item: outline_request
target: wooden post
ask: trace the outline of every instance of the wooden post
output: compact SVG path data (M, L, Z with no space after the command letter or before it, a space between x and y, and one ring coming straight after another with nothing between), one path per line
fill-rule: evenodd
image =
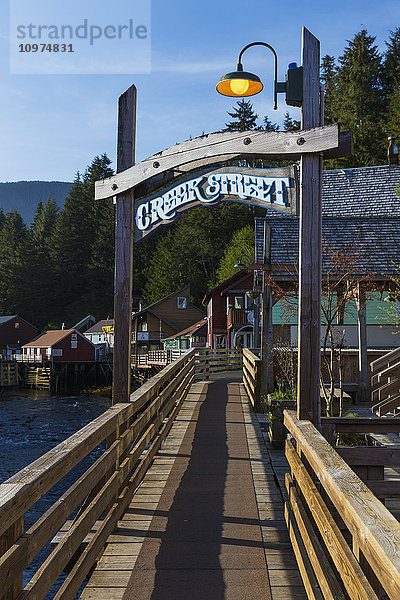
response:
M267 278L266 272L264 270L263 275L262 307L261 342L261 395L265 395L273 392L274 385L273 358L272 352L273 342L271 334L272 330L272 298L270 286L266 284ZM264 240L263 261L264 265L270 264L271 260L271 226L264 220Z
M356 303L358 314L358 333L359 355L359 401L368 401L368 369L367 346L366 306L366 297L364 284L357 283Z
M310 420L319 427L320 421L320 362L321 290L321 184L322 160L320 154L306 154L301 157L300 220L299 249L299 287L298 364L298 387L297 392L298 418ZM320 47L319 42L307 29L303 27L302 46L303 85L302 129L318 127L320 120L319 93L319 77Z
M114 333L115 331L113 362L113 404L120 402L128 402L130 397L131 361L132 302L133 256L133 192L128 192L117 196L116 211L115 260L114 313ZM135 159L136 100L136 89L133 85L119 98L118 118L117 172L121 172L133 166Z
M17 541L24 533L24 517L19 517L0 537L0 556L3 556ZM15 600L23 590L23 572L21 569L6 594L0 600Z

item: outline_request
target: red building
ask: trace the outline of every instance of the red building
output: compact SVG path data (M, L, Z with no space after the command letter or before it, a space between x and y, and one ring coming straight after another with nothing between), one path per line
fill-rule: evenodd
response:
M252 347L252 333L251 316L253 312L253 300L246 295L246 291L253 288L253 273L241 270L209 292L204 297L203 304L207 304L208 329L207 346L217 348Z
M11 355L17 353L20 349L22 345L27 343L38 335L39 331L38 329L17 315L11 316L0 316L0 355L5 359L11 358Z
M62 362L95 362L95 346L79 332L73 328L68 330L50 330L40 335L36 338L23 346L23 352L24 360Z

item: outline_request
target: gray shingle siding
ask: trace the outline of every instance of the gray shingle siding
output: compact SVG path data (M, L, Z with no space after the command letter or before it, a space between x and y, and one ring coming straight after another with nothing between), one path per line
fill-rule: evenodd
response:
M395 192L400 183L400 167L378 166L352 169L323 171L322 211L323 215L323 237L330 247L337 250L346 246L356 248L362 256L358 269L358 273L367 273L386 276L399 274L394 265L400 265L400 198ZM280 214L268 209L265 219L272 227L271 256L272 262L290 263L298 261L298 235L299 221L297 217ZM264 218L256 218L256 262L262 262L263 226ZM323 259L323 271L326 272L330 267L325 255Z

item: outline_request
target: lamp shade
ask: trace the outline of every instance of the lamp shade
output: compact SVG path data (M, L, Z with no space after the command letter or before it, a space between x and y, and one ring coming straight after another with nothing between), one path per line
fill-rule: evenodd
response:
M237 70L237 71L229 73L221 77L221 78L217 84L216 88L219 93L225 96L234 97L245 97L254 95L262 91L263 85L261 81L257 75L241 70Z

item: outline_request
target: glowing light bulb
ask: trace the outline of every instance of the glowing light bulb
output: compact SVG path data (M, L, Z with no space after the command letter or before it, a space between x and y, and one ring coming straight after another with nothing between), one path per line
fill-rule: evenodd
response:
M244 79L232 79L230 83L231 91L236 94L239 95L245 95L249 88L249 81Z

